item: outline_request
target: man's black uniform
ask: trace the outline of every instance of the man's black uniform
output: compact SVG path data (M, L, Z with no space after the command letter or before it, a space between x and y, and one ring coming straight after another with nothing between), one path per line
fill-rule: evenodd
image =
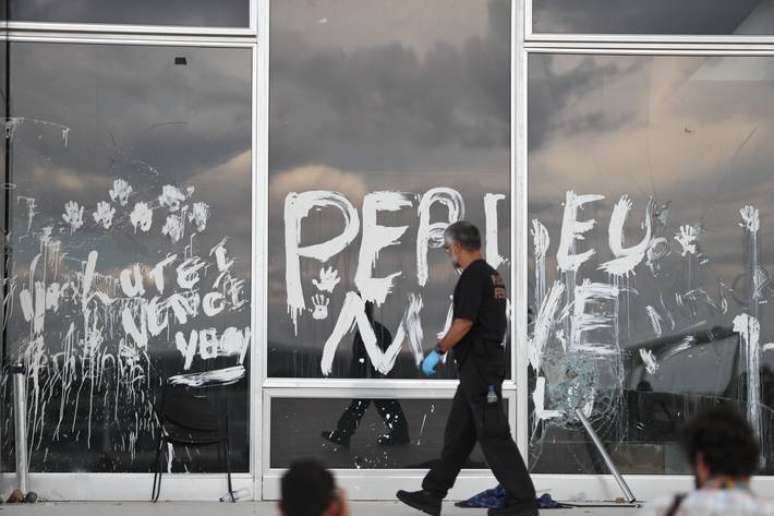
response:
M512 438L502 402L501 389L506 371L506 358L502 345L507 327L506 311L507 295L503 278L482 259L469 264L458 280L453 296L454 318L473 321L473 327L453 349L453 355L458 365L460 381L446 426L441 460L436 462L423 481L423 489L441 498L445 497L478 440L487 462L497 479L507 491L514 502L535 503L535 490L519 451ZM496 401L486 399L491 388L496 395Z

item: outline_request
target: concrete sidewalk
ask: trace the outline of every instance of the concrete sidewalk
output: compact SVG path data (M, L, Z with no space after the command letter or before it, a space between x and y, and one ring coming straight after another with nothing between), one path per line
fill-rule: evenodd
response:
M91 503L59 502L57 503L42 503L31 505L1 505L0 510L7 514L43 515L50 516L212 516L212 514L238 516L274 516L278 514L275 504L270 502L210 503L161 503L154 504L142 502L108 503ZM419 516L422 514L396 502L351 502L350 507L351 516ZM542 515L571 516L630 516L636 514L636 508L574 508L563 510L549 510L541 511ZM450 504L444 505L443 516L485 516L485 510L460 509Z

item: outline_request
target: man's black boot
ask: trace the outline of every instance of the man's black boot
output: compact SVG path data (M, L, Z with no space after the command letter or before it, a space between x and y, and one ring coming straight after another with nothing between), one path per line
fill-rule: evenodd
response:
M432 516L440 516L441 512L442 498L428 491L423 491L409 492L401 490L397 492L397 497L400 501L409 506Z
M538 511L537 502L534 500L509 500L503 508L493 509L488 509L488 516L538 516Z

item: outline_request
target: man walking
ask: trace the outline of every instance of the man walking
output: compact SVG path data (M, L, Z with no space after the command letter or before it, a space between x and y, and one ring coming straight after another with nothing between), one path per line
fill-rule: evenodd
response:
M399 491L396 495L401 502L433 516L440 516L442 502L478 440L486 459L496 478L509 494L509 501L503 509L493 509L489 511L490 516L508 515L531 516L538 514L534 487L518 449L511 437L510 430L503 408L501 387L506 371L506 359L502 344L507 326L506 310L507 294L503 278L482 259L480 232L472 223L462 221L450 225L445 232L445 249L454 267L463 270L453 295L454 315L452 325L448 332L425 358L421 366L424 374L431 377L444 354L451 350L458 366L460 382L455 395L445 430L443 451L440 460L435 463L424 479L421 491L413 492Z

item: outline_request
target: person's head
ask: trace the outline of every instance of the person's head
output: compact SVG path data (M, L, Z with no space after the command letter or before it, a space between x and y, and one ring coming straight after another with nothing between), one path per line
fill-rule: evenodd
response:
M466 221L459 221L448 226L444 233L444 248L450 259L452 264L456 268L464 268L469 264L475 260L481 258L481 236L477 227L471 223Z
M683 443L689 462L693 468L697 487L701 487L711 478L722 478L743 481L749 479L757 470L760 458L760 451L757 439L749 423L738 411L730 407L719 406L704 411L692 419L683 430Z
M281 479L281 499L278 505L283 516L336 516L342 512L334 478L332 474L318 461L309 459L293 462Z

